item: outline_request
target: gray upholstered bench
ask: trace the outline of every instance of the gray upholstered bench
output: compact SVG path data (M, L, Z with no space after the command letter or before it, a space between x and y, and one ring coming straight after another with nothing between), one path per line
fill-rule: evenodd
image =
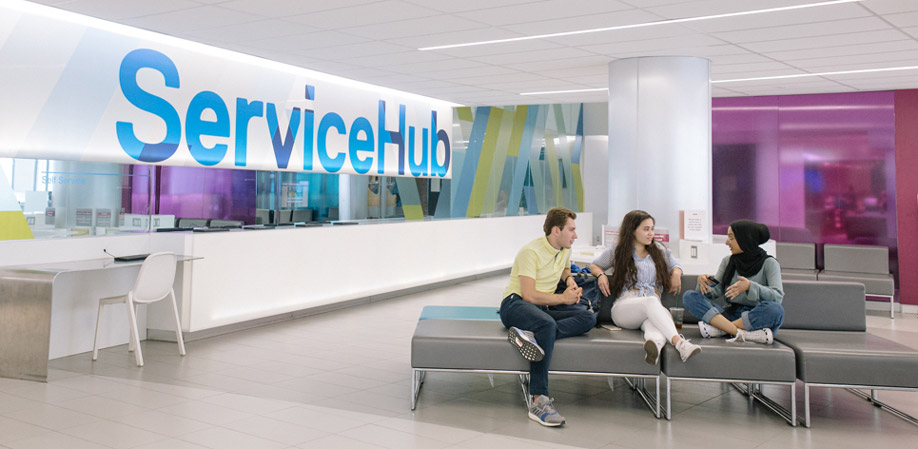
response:
M662 370L666 377L666 418L671 420L671 381L699 381L732 383L738 390L761 403L788 421L792 426L796 426L795 361L795 353L791 348L778 342L771 345L765 345L748 342L727 342L726 338L704 339L696 326L682 329L683 335L702 347L702 352L686 362L682 362L678 352L668 345L664 349L661 359ZM791 409L789 411L763 394L760 387L764 384L782 385L789 388Z
M500 322L468 320L429 320L419 320L412 341L411 355L412 377L411 409L416 407L418 395L428 372L461 372L495 374L519 374L524 398L529 404L528 383L529 365L507 341L507 331ZM649 365L644 362L643 339L638 331L611 331L597 327L585 335L558 340L553 351L550 374L600 376L609 377L610 388L612 377L624 377L641 396L657 417L661 417L660 384L660 365ZM656 394L650 393L646 388L647 379L655 379Z
M777 259L780 263L781 269L782 280L808 280L813 281L817 280L817 276L815 248L815 244L811 243L799 243L777 242L776 247Z
M818 273L818 281L857 282L865 286L867 296L875 296L888 298L890 302L890 317L894 319L894 284L893 277L889 271L889 256L887 247L880 246L847 245L825 244L824 249L824 270Z
M796 376L804 383L805 425L810 427L809 387L845 388L908 421L918 425L918 420L879 401L876 390L918 391L918 350L866 332L864 286L858 283L790 281L784 283L785 293L785 324L777 336L778 341L793 349L796 355ZM871 389L871 395L861 392L858 388Z

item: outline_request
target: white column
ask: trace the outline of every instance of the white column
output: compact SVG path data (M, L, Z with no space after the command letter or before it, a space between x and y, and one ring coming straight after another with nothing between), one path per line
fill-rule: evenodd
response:
M711 174L711 118L710 61L695 57L642 57L618 60L609 64L609 196L608 223L618 227L624 214L633 209L643 209L655 217L657 226L669 228L672 241L671 248L678 248L679 210L696 209L706 211L707 238L710 242L712 215Z

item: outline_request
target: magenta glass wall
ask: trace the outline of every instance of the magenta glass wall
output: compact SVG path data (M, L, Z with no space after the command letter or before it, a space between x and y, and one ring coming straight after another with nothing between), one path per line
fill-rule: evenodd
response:
M890 267L897 275L896 252L894 136L894 92L868 92L856 93L713 99L712 116L713 172L713 216L715 233L724 233L730 222L740 218L749 218L770 225L774 240L790 242L836 243L882 245L890 247Z

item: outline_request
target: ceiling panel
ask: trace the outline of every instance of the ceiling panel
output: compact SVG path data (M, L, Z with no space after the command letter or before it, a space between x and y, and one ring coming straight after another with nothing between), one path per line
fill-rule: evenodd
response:
M520 92L608 86L608 62L627 57L681 55L710 58L714 80L827 72L918 64L918 0L868 0L824 7L562 36L421 52L418 48L659 21L666 18L685 18L802 4L812 0L546 0L279 0L38 0L44 4L324 72L466 104L527 104L590 101L605 101L607 92L568 93L559 95L521 96ZM918 70L712 84L714 96L730 96L814 93L918 87Z

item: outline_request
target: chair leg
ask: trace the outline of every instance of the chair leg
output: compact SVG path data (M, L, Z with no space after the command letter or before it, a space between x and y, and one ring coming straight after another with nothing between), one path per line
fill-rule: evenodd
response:
M175 298L174 291L170 290L170 294L172 302L172 306L174 313L176 329L176 338L178 343L180 356L186 355L183 339L180 319ZM492 384L493 387L493 381Z
M129 344L128 349L129 353L134 352L135 348L135 342L133 336L133 328L129 328ZM137 306L135 304L134 308L134 312L136 317ZM126 307L130 307L126 302ZM130 312L129 314L129 319L130 317Z
M135 305L131 296L131 294L129 294L127 301L129 315L131 328L131 340L135 342L136 346L135 351L135 358L138 367L142 367L143 363L142 352L140 344L138 328L136 317Z
M94 339L93 346L92 360L96 361L98 357L98 343L100 332L100 324L102 316L103 304L101 300L98 306L98 310L96 326Z

